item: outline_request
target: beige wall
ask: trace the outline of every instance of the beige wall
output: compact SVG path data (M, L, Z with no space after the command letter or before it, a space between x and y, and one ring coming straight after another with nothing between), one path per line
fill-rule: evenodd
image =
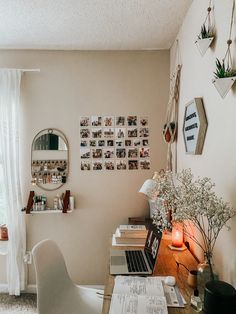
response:
M226 43L228 36L232 2L231 0L215 0L215 20L217 35L215 43L206 53L204 57L201 56L194 43L201 26L204 20L206 13L207 4L205 0L195 0L187 14L178 36L183 67L181 77L180 106L179 119L180 131L182 128L185 103L186 104L195 97L203 97L206 113L208 120L208 128L202 155L196 156L185 154L182 132L179 133L177 149L178 151L178 169L187 168L191 168L196 175L211 177L216 184L216 190L218 194L231 203L233 207L236 207L236 196L235 192L236 174L235 118L236 114L236 84L223 101L212 83L213 73L215 69L215 61L216 57L223 59L226 49ZM231 231L223 230L220 234L214 252L214 261L222 279L236 286L236 255L235 250L236 228L236 217L230 221ZM174 49L171 50L171 62L173 69L174 57ZM235 40L234 41L232 55L235 55ZM233 39L235 39L235 32L233 33Z
M76 209L73 213L65 215L59 214L35 214L27 216L27 247L30 251L34 244L45 238L50 238L56 240L64 254L69 271L74 281L84 284L103 283L104 275L107 265L107 257L110 237L117 225L127 222L127 217L144 215L148 213L147 200L138 191L144 180L152 175L153 171L165 166L166 147L161 135L166 103L168 99L169 77L169 52L165 51L155 52L65 52L33 51L0 51L0 67L35 68L41 68L41 73L26 73L23 78L22 87L22 103L23 107L22 124L22 174L24 201L26 205L29 191L33 188L30 183L30 156L31 142L36 133L42 129L50 127L58 128L66 134L70 147L70 174L68 182L59 192L69 188L76 199ZM133 114L149 116L150 126L151 171L80 172L79 143L79 116L93 114L110 115L124 115ZM35 283L33 267L29 266L29 284ZM51 202L58 191L46 193ZM5 274L1 268L0 282L5 281ZM38 194L44 191L35 189ZM3 264L3 257L0 257Z

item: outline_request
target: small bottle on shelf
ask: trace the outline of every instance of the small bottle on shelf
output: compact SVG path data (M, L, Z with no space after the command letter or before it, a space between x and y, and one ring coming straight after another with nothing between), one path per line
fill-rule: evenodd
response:
M199 292L197 288L196 290L195 288L194 293L191 297L191 307L197 312L201 312L202 310L202 302L199 296Z

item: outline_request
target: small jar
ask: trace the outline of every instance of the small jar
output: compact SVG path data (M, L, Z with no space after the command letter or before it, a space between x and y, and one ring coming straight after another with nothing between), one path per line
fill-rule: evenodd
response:
M202 310L202 302L200 296L199 298L199 293L197 289L196 290L195 288L194 293L191 297L191 302L190 300L191 306L196 312L201 312Z

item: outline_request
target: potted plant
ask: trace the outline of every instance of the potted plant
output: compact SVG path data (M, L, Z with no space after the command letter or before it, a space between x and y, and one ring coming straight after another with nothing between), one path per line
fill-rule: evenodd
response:
M196 46L197 44L198 49L202 56L205 54L208 48L211 44L213 42L215 35L214 37L214 32L212 27L210 26L207 27L204 23L201 27L201 30L198 36L197 35L197 39L195 42Z
M215 76L213 80L213 83L218 91L222 98L224 98L228 92L230 90L236 79L236 70L233 69L229 62L228 61L226 66L225 63L225 59L223 59L221 63L219 59L216 59L216 70L214 73Z
M216 195L213 189L215 185L208 177L195 179L190 169L186 169L174 176L169 170L165 174L156 178L157 182L156 187L157 192L156 194L162 201L162 206L159 205L158 211L153 215L153 222L162 230L170 228L167 216L171 209L172 215L172 222L178 222L183 224L184 230L184 234L196 244L204 252L205 261L199 265L200 271L207 270L204 275L205 277L201 284L201 291L204 291L205 282L215 278L212 263L213 250L220 231L227 225L228 220L236 214L236 210Z

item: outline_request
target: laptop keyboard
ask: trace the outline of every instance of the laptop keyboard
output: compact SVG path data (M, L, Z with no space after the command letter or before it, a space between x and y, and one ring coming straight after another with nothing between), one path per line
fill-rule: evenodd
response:
M125 251L127 261L128 269L129 272L147 272L148 270L147 265L146 267L145 261L143 256L142 251L137 250L131 251L133 250L127 250L129 251Z

